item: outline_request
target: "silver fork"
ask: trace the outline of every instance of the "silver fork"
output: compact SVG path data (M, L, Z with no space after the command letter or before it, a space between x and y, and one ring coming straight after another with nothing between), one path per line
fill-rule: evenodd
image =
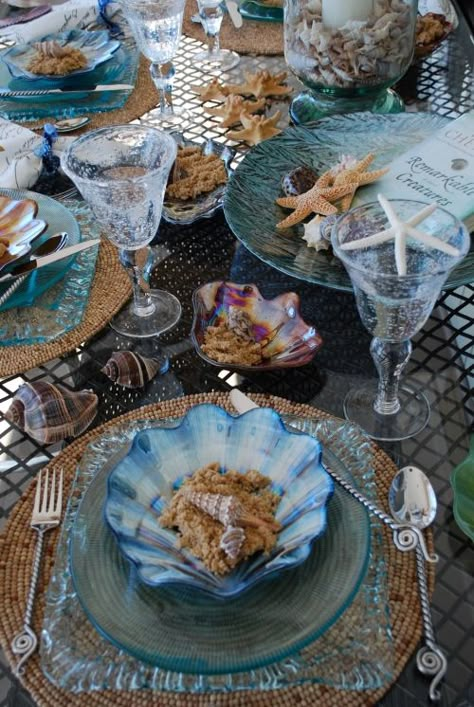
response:
M44 474L42 469L38 475L33 510L30 525L38 534L31 579L22 631L14 637L11 646L13 653L20 657L13 672L17 676L23 672L23 666L36 649L38 640L31 625L32 614L42 556L44 534L59 525L61 519L63 484L63 469L59 473L59 480L57 480L56 468L52 474L51 484L49 470Z

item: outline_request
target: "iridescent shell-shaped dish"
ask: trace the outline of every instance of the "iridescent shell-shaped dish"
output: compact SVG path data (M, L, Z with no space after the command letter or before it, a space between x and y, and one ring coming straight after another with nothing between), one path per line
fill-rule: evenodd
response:
M3 54L2 58L14 78L34 80L62 81L66 78L76 77L94 70L97 66L109 60L121 44L118 40L111 39L107 30L91 31L75 29L52 33L28 43L15 45ZM62 75L39 75L28 70L28 66L36 54L35 43L55 42L61 45L80 50L86 56L87 64L84 68Z
M15 199L0 193L0 270L29 252L32 241L46 229L47 225L44 220L36 218L38 210L38 204L32 199Z
M258 371L301 366L310 362L322 344L322 338L313 325L306 324L299 313L299 296L292 292L282 294L270 300L266 300L261 294L255 284L240 284L224 281L217 281L200 286L193 294L193 304L194 314L191 335L197 353L208 363L232 370L253 370ZM264 356L261 362L254 365L219 362L209 357L202 349L207 327L216 326L222 323L228 324L230 313L233 319L241 315L249 322L252 338L258 342L262 342L262 352Z
M308 557L313 542L325 531L327 523L327 504L333 492L333 482L321 463L321 445L314 437L288 431L277 413L269 408L254 409L238 417L233 417L221 408L211 404L203 404L190 409L177 427L148 429L137 433L129 450L110 473L104 512L106 521L114 533L121 552L136 566L140 580L151 586L178 584L202 590L222 598L236 596L262 580L299 565ZM160 515L170 502L173 492L198 469L212 462L218 462L222 471L232 469L241 472L254 468L271 479L271 488L281 499L276 512L276 520L282 527L273 550L268 556L257 554L236 566L230 573L222 577L213 574L185 548L181 548L177 532L160 526Z

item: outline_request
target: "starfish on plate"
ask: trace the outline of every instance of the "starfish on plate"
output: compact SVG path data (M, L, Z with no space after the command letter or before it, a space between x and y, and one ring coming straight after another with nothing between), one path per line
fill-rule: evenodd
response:
M233 131L229 131L226 136L231 139L245 141L251 145L255 145L264 140L280 133L282 131L276 127L282 113L278 110L274 115L267 118L263 115L251 115L245 112L241 112L240 119L244 129Z
M353 165L336 171L335 169L330 170L323 175L324 179L320 186L329 187L345 186L349 187L340 204L341 211L347 211L350 207L357 189L361 186L371 183L375 181L388 172L388 168L379 169L372 172L367 171L367 167L371 164L376 156L370 153L368 155Z
M395 259L398 275L403 276L407 275L406 250L406 240L408 236L438 250L454 257L460 256L460 251L450 244L432 235L416 229L415 226L419 224L438 208L433 204L426 206L404 222L394 210L392 205L382 194L378 194L378 200L388 219L390 227L367 237L341 244L341 250L354 250L378 245L394 239L394 247Z
M276 203L281 206L294 209L293 213L277 224L277 228L286 228L297 224L312 213L328 216L337 213L338 209L332 202L340 199L346 195L352 187L349 185L327 186L331 181L328 177L328 172L325 172L316 182L314 186L306 192L297 196L283 197L277 199Z

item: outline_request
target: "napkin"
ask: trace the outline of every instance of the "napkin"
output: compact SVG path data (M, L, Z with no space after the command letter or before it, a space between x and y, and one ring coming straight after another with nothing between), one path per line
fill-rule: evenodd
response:
M83 28L87 25L96 21L98 16L98 5L96 0L69 0L59 5L53 5L49 13L27 23L14 25L1 31L2 37L12 39L19 44L23 44L51 33L55 33L74 28Z
M0 187L7 188L29 189L36 183L42 168L42 158L34 154L34 150L42 143L42 138L30 130L0 117Z

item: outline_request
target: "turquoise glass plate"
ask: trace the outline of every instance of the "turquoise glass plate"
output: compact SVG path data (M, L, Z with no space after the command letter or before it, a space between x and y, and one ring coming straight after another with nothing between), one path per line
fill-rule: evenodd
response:
M30 274L27 279L7 301L0 311L0 352L2 347L47 343L77 326L81 321L88 302L90 290L94 276L98 247L94 246L72 257L44 267ZM95 219L83 201L67 201L67 208L53 199L36 193L30 194L40 205L40 214L44 206L48 228L46 234L64 230L70 233L69 243L99 237L100 230ZM2 285L1 295L5 290L7 285ZM2 190L12 193L19 193L12 190Z
M246 0L239 5L239 10L242 16L247 19L260 21L283 22L283 7L270 7L252 0Z
M109 60L87 73L58 82L54 82L54 88L61 87L81 92L72 94L65 93L48 95L8 98L0 96L0 116L15 121L32 121L53 116L55 119L71 117L88 113L109 111L123 106L132 90L114 91L106 91L94 93L83 89L100 84L125 83L135 85L139 60L139 53L134 44L130 42L122 43ZM11 90L41 90L52 89L51 81L47 79L12 79L8 69L4 62L0 60L0 86L7 87Z
M308 247L302 239L303 225L279 231L275 225L291 212L276 205L275 199L283 194L281 188L282 177L295 167L308 166L320 174L335 165L343 155L354 155L359 159L371 152L377 155L370 169L376 169L390 164L393 159L429 136L447 122L446 118L432 114L416 114L380 115L368 113L355 113L342 116L332 116L311 125L288 128L282 134L261 143L248 152L235 170L227 186L224 201L224 212L229 225L236 237L255 255L268 264L281 271L305 281L347 291L352 291L350 280L342 263L333 255L332 250L320 251ZM474 277L474 240L468 255L449 276L443 288L448 289L471 282Z
M217 599L193 588L151 588L140 581L136 567L125 559L112 532L108 529L103 513L110 471L130 452L128 444L95 476L85 494L77 514L70 538L70 559L73 582L79 599L89 619L98 631L115 645L141 661L175 672L218 675L253 670L280 660L300 650L323 634L349 606L366 574L370 551L370 522L364 507L338 488L328 506L326 531L313 543L308 559L296 568L287 570L276 579L269 579L251 588L240 597ZM328 460L352 480L347 468L328 450L325 454Z
M370 549L367 571L347 608L338 621L318 638L286 659L246 672L220 674L176 672L142 662L115 645L93 629L82 608L71 578L70 543L79 544L81 534L86 544L90 527L88 515L81 530L78 509L92 483L97 483L100 494L105 494L107 471L116 463L117 450L128 447L138 431L156 427L176 426L176 420L142 420L118 424L88 445L80 462L63 521L50 583L45 596L44 618L41 636L41 668L51 682L62 689L77 693L101 690L140 690L203 693L276 689L315 681L346 690L377 689L388 682L393 674L393 642L389 621L387 575L380 522L374 516L370 520ZM314 419L282 416L303 432L315 435L323 446L325 458L342 475L353 480L372 499L376 497L370 442L357 427L335 420L319 421ZM155 613L161 613L161 620L172 623L172 634L181 642L172 619L176 609L181 607L182 595L147 588L147 595L154 598ZM104 593L110 596L115 608L116 601L127 602L127 612L135 607L135 575L128 573L129 583L121 588L96 584L95 591L102 607ZM286 616L286 598L283 594L271 617L272 631L276 621L290 634L301 635L304 627L292 626ZM205 613L195 616L194 632L201 630L209 636L209 609L204 603ZM344 500L352 518L355 511L366 528L366 514L350 496ZM341 496L337 491L332 500L335 510L333 517L337 519L344 506L339 506ZM112 570L119 575L131 567L117 554L120 565ZM343 554L357 551L349 535ZM108 534L105 539L111 552L117 552L116 544ZM190 600L194 608L201 599L190 593ZM275 595L278 587L270 582L266 586ZM265 600L254 612L265 611ZM104 532L104 524L98 522L98 533ZM240 624L240 617L234 613L232 620ZM265 627L258 640L265 640ZM99 499L97 506L99 514L102 507ZM91 494L88 502L95 506ZM72 529L77 537L71 540ZM175 620L182 625L179 614ZM152 615L154 623L160 618ZM296 590L290 586L290 595Z
M66 231L68 235L67 246L77 244L82 240L79 226L73 214L63 205L49 197L25 190L0 189L0 194L14 198L23 199L32 199L38 203L38 217L47 223L47 228L40 237L35 240L34 247L40 244L53 235L61 231ZM34 271L29 275L23 284L0 308L0 312L16 307L23 307L31 305L36 298L59 281L65 274L74 261L74 257L70 257ZM12 283L0 284L0 298Z
M461 530L474 542L474 435L472 435L470 441L470 450L466 459L457 466L452 473L450 480L454 495L453 510L456 521Z

